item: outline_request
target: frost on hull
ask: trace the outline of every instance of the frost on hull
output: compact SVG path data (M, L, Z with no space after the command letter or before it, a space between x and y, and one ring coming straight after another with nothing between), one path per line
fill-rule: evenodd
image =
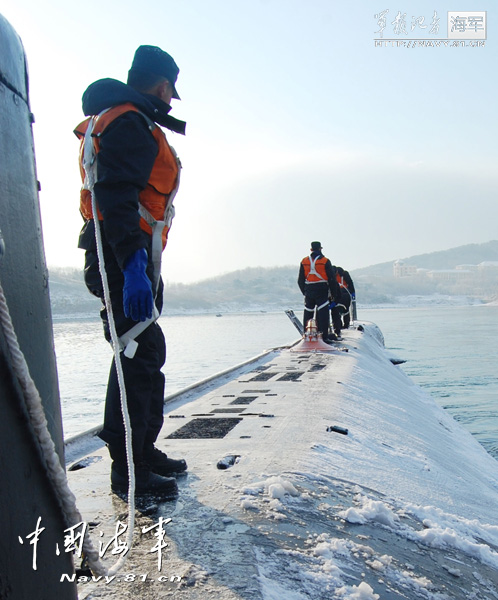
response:
M129 570L136 574L134 583L80 584L81 598L128 598L139 591L143 599L167 598L240 600L287 598L292 600L425 598L488 599L498 593L498 527L496 519L498 465L477 442L392 364L382 345L382 336L375 326L363 323L363 331L347 330L342 343L349 352L307 353L275 352L244 370L169 404L159 444L168 454L185 457L189 465L188 476L177 480L181 494L174 504L151 499L142 503L139 530L166 520L162 570L158 572L157 553L150 553L156 539L149 534L142 535L129 560ZM109 495L107 457L71 474L72 484L86 506L86 514L98 522L104 539L112 538L117 519L124 520L125 504ZM179 437L173 434L198 418L209 420L237 418L237 423L222 436L207 438ZM220 460L237 456L228 469L217 469ZM180 575L181 581L158 581L161 575ZM331 426L347 429L348 435L338 435ZM149 574L141 584L137 574Z

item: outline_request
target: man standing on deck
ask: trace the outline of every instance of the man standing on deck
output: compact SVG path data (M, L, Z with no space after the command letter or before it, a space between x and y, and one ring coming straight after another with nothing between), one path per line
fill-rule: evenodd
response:
M349 328L350 322L350 310L352 301L356 298L355 293L355 289L353 281L348 271L345 271L342 267L336 266L336 279L340 288L340 299L331 309L332 322L335 333L338 338L340 337L341 330Z
M320 242L315 241L311 243L311 254L301 261L298 279L298 284L304 296L305 305L303 321L305 331L308 322L313 316L316 309L317 330L322 333L323 340L328 344L335 340L335 335L329 335L329 295L333 302L340 298L340 290L336 278L336 271L329 260L322 253L322 247Z
M128 488L128 471L120 393L115 361L120 360L123 372L132 431L132 441L137 494L154 493L166 498L178 495L174 475L187 469L186 461L170 459L154 446L163 423L164 377L161 371L166 355L164 335L156 321L162 307L163 286L160 271L160 258L174 214L172 202L178 186L181 166L161 127L184 135L185 123L169 116L171 98L180 99L175 87L179 69L171 56L156 46L140 46L136 51L126 84L113 79L102 79L90 85L83 95L83 113L89 117L74 130L82 142L80 163L84 184L81 195L80 210L85 222L79 238L79 247L85 250L85 282L90 292L101 299L104 305L101 312L106 339L110 342L110 328L99 267L91 198L92 191L98 208L98 218L115 328L125 351L113 360L108 382L103 430L99 435L107 443L112 460L111 485L113 491L126 492ZM94 155L90 176L84 173L85 149ZM142 325L142 330L137 332L137 325Z

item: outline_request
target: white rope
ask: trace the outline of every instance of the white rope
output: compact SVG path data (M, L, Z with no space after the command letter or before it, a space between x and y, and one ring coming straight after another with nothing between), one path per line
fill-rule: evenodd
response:
M127 458L129 483L128 492L128 529L126 546L130 551L133 541L135 514L135 473L133 457L131 424L128 410L126 390L121 360L120 344L115 325L105 264L100 227L94 190L95 178L95 161L96 157L91 136L94 121L90 120L85 136L84 147L84 167L91 196L92 210L95 228L95 234L99 267L103 286L105 303L113 350L117 376L125 434L125 445ZM108 575L115 575L124 564L126 557L125 552L108 571Z
M43 454L47 468L47 473L58 498L66 525L73 526L83 522L82 516L76 506L76 498L68 486L66 474L62 466L53 441L49 431L40 395L30 375L28 366L19 345L17 337L14 329L1 283L0 281L0 321L11 358L13 370L23 392L31 423ZM99 556L91 541L85 527L85 536L82 543L83 551L93 572L97 575L106 575L110 573L105 565L100 561Z

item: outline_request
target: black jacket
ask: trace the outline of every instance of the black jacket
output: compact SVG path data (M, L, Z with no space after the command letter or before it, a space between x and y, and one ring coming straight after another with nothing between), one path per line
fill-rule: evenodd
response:
M343 274L344 279L349 291L351 294L355 294L355 290L354 283L348 271L344 271L344 276Z
M140 248L148 248L150 244L150 236L139 227L140 219L138 211L139 194L146 186L158 152L157 144L148 126L147 122L140 113L127 112L114 120L104 131L100 139L100 149L97 155L97 179L94 189L95 196L103 218L103 241L105 249L112 252L121 270L130 255ZM140 93L124 83L111 79L102 79L90 85L83 95L83 111L86 116L95 115L110 107L130 102L155 123L181 134L185 134L185 123L170 116L171 107L154 96ZM79 247L91 252L95 252L94 221L87 221L80 234Z
M336 279L336 270L328 258L325 264L325 270L327 277L327 282L312 284L314 289L317 289L316 285L322 287L328 286L331 295L334 300L340 299L340 290L339 285ZM298 279L298 285L303 295L306 295L306 278L303 264L301 261ZM323 253L316 251L318 252L312 252L310 256L314 259L318 257L323 257Z
M343 277L344 282L346 285L350 294L355 294L355 289L353 281L348 271L344 270L342 267L336 266L336 270L339 275Z

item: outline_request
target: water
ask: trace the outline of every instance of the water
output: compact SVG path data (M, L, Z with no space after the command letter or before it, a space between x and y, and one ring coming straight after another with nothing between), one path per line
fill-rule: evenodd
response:
M166 379L165 395L176 392L193 383L251 358L272 347L289 344L298 338L299 334L283 312L277 313L229 314L219 317L208 315L161 317L159 321L165 335L167 344ZM76 321L59 321L54 324L54 332L65 439L101 423L103 418L103 408L109 368L112 358L111 346L103 339L100 319Z
M401 367L416 383L424 388L477 438L492 455L498 458L498 367L496 344L498 337L498 306L437 306L432 308L404 308L360 309L359 318L377 323L383 332L387 348L407 362ZM166 394L175 392L194 382L241 362L271 347L287 344L297 339L298 334L284 313L266 313L262 312L221 316L205 315L162 317L160 323L167 339ZM112 355L110 347L103 339L100 322L96 319L84 321L62 321L55 323L54 328L65 437L69 437L101 423L108 370Z
M498 458L498 306L439 306L431 308L381 309L361 310L361 318L376 322L384 334L386 348L408 361L401 367L416 383L431 393L437 403L445 408L478 439L491 455Z

